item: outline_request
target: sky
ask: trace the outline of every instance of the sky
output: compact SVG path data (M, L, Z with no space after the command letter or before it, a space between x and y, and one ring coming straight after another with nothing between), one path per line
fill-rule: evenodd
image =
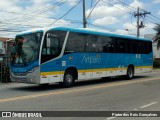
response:
M22 31L28 30L36 28L49 27L53 27L62 26L79 28L83 27L82 0L1 0L0 7L0 37L7 37L14 38L15 35ZM87 28L97 29L115 33L119 34L123 34L132 35L136 36L137 30L136 24L137 18L133 15L137 13L137 8L140 7L140 13L147 12L151 12L151 14L147 14L146 16L140 17L140 22L142 21L145 27L140 29L140 34L142 38L146 34L157 33L152 29L156 26L155 23L160 23L160 10L159 8L160 4L160 0L85 0L86 6L85 4L86 10L85 10L87 21Z

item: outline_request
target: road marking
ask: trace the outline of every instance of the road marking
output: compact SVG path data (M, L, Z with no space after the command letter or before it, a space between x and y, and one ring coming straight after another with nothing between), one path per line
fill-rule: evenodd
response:
M104 120L109 120L117 118L115 117L110 117L106 119Z
M100 89L101 88L113 87L125 85L137 83L148 82L146 81L160 80L160 78L158 77L154 78L143 79L138 81L138 80L127 81L119 83L115 83L102 85L90 87L87 87L78 89L74 89L68 90L66 89L62 91L54 92L41 93L37 94L22 96L13 97L9 98L4 98L0 99L0 103L13 101L20 100L35 98L40 97L53 95L57 95L69 93L80 92L88 90Z
M148 104L141 107L140 106L141 110L143 108L145 108L158 103L159 102L154 102L149 104ZM108 117L108 118L104 120L109 120L117 118L115 117ZM135 108L134 111L138 111L139 110ZM129 110L128 112L124 112L126 113L130 113Z
M144 108L145 108L158 103L159 102L154 102L140 107L141 109Z

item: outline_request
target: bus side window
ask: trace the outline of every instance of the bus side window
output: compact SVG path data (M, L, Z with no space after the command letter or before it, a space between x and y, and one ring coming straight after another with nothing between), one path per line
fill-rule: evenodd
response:
M104 45L103 41L103 37L102 36L94 35L87 35L86 38L86 52L103 52L103 43Z
M85 34L73 32L70 32L69 35L66 46L65 50L65 54L76 52L84 52L85 44Z
M115 53L115 43L113 42L115 42L114 38L105 36L104 38L103 36L103 44L104 42L103 48L103 52L110 53Z

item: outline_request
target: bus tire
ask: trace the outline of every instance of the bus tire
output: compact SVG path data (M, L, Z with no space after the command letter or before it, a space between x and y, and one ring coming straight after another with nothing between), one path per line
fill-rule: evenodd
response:
M70 70L67 70L64 75L63 83L63 87L69 87L73 86L74 82L75 84L75 79L74 72Z
M129 66L127 70L127 73L126 78L130 80L131 79L134 77L134 68L131 66Z

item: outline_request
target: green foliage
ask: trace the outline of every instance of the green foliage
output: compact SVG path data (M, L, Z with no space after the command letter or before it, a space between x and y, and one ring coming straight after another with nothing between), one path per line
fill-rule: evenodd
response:
M155 27L153 28L156 32L156 35L160 35L160 24L157 23Z

